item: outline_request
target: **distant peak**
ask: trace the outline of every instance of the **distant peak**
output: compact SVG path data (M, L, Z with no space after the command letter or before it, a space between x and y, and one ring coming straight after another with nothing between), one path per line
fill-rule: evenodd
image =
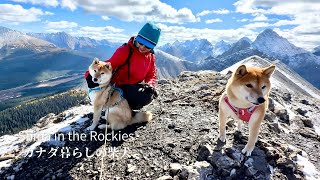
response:
M1 32L5 32L14 31L14 30L1 26L0 25L0 30Z
M246 41L250 43L251 45L252 41L247 37L243 37L238 41Z
M280 37L276 32L269 28L265 29L261 34L260 32L260 35L269 36L273 36Z

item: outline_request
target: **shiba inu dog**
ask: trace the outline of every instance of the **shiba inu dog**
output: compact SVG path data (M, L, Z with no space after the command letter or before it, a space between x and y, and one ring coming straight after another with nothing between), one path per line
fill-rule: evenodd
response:
M103 109L110 108L106 112L106 118L110 126L106 127L109 128L109 127L113 130L117 130L122 129L129 125L136 123L147 122L152 119L152 113L147 111L148 112L139 112L132 116L132 111L126 99L123 98L121 89L113 87L110 83L112 75L112 65L108 62L99 61L99 59L95 58L92 63L89 67L89 72L92 77L92 81L99 84L99 87L89 89L89 96L94 108L93 122L92 125L87 128L87 130L94 130L98 123ZM104 125L99 128L105 127Z
M265 113L268 107L268 102L269 92L271 88L270 78L273 73L275 69L274 65L264 68L252 67L248 67L245 65L241 65L233 73L228 82L226 86L226 90L220 98L219 105L219 139L224 143L226 139L226 125L227 117L231 116L236 120L238 120L238 130L241 131L242 129L242 120L248 122L249 130L249 136L248 141L245 147L242 151L246 156L250 156L254 148L255 144L257 140L260 127L262 120L264 119Z

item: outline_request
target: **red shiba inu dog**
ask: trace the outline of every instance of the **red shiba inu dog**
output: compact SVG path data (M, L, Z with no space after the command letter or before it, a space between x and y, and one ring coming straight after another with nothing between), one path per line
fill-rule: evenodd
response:
M132 116L132 112L127 100L123 98L122 94L122 90L111 85L110 83L112 75L112 65L108 62L99 61L99 59L95 58L92 63L89 67L89 72L92 77L92 81L99 84L99 87L89 89L89 96L94 108L93 122L91 126L86 129L89 130L94 130L98 123L103 109L109 108L109 111L106 111L107 119L109 123L112 130L117 130L122 129L129 125L136 123L147 122L152 119L152 113L147 111L148 112L139 112Z
M240 65L237 69L232 75L228 82L226 86L226 90L220 98L219 105L219 139L224 143L226 139L226 125L227 117L231 116L233 118L238 121L238 130L242 131L242 121L248 122L249 130L249 136L248 141L245 147L242 151L246 156L250 156L254 148L256 142L258 138L258 135L261 123L264 118L266 111L268 107L268 102L269 92L271 88L270 78L273 73L275 69L274 65L264 68L252 67L248 67L245 65Z

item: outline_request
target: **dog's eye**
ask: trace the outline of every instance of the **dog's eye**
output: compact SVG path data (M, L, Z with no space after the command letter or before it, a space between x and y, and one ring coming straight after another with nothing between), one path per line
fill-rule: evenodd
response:
M267 88L266 87L265 84L262 88L263 89Z
M104 74L104 72L103 72L100 74Z
M246 84L246 87L250 88L254 87L250 84Z
M96 72L96 70L93 71Z

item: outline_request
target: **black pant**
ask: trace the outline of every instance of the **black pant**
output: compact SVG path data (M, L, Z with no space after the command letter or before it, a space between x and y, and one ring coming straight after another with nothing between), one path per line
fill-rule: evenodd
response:
M130 107L134 110L138 110L142 108L144 106L150 103L151 103L152 100L157 97L157 93L154 89L149 86L146 86L142 84L138 84L134 85L123 85L118 88L121 88L123 90L123 94L124 98L128 101ZM93 88L99 86L99 84L93 82L92 80L92 76L89 74L86 79L88 87L91 88Z
M155 96L154 95L154 91L149 89L150 88L144 88L146 87L142 84L137 84L135 85L123 85L118 88L121 88L123 90L123 94L124 98L128 101L130 107L134 110L138 110L142 108L144 106L150 103L151 103Z

